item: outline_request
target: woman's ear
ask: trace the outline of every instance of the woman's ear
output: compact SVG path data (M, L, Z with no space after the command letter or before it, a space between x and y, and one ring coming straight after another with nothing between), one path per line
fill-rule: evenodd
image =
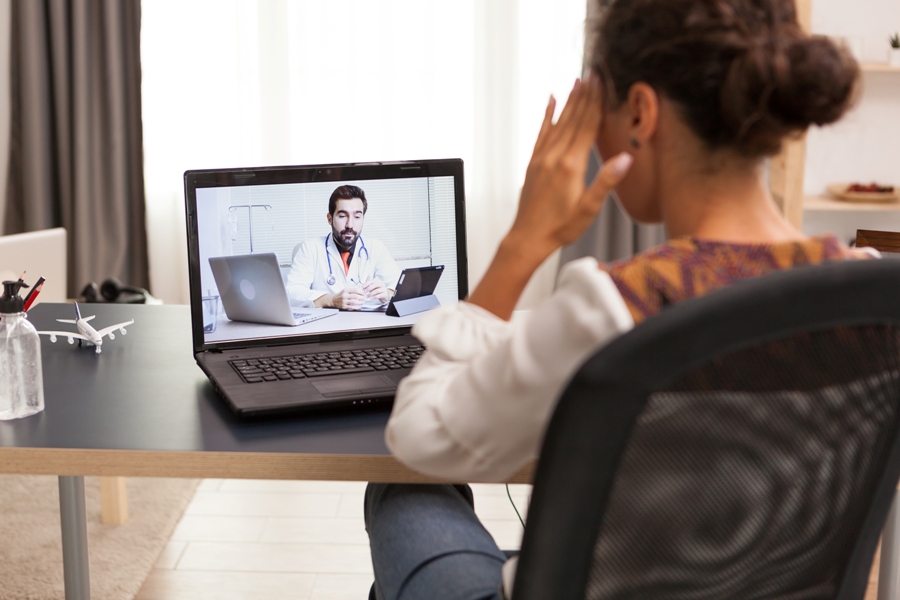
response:
M646 83L638 82L631 86L626 102L630 116L629 137L629 144L633 150L638 150L652 138L657 130L659 115L659 98L655 90Z

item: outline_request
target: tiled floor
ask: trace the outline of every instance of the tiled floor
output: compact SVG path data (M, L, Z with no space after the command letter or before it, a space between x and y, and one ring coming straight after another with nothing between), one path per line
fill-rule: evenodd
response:
M236 480L204 480L159 560L135 600L261 600L280 599L303 600L365 600L372 581L372 568L362 514L364 483ZM502 549L514 549L520 546L522 528L502 485L474 485L476 512ZM512 498L524 516L531 486L511 485Z

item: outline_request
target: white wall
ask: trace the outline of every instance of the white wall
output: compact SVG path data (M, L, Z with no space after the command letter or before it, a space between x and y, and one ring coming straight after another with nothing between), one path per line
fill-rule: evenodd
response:
M900 72L868 72L863 74L863 92L858 105L838 124L829 127L811 129L807 139L807 155L804 186L806 194L823 194L828 183L858 181L900 184L900 153L896 146L900 138ZM867 62L885 62L889 34L900 30L900 0L813 0L812 32L835 37L854 37L862 42L863 60ZM856 228L900 231L900 211L844 211L812 212L804 213L804 230L809 233L833 231L846 240L855 237Z
M0 0L0 235L2 235L4 224L9 147L10 119L10 84L9 73L10 51L10 20L11 0Z

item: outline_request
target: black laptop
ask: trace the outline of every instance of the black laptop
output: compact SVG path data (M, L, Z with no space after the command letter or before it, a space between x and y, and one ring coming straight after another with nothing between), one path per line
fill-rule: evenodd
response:
M398 383L409 371L424 348L410 333L413 324L436 307L457 302L468 295L463 168L461 159L382 163L348 164L186 171L185 184L194 356L220 395L237 415L246 416L390 403ZM378 277L399 294L386 310L349 310L290 326L230 320L224 310L209 259L254 254L275 254L295 316L320 311L310 298L343 285L357 285ZM329 198L342 185L362 188L368 202L353 254L346 266L334 243L333 230L327 219ZM250 276L229 282L229 293L240 293L249 301L259 302L261 291Z

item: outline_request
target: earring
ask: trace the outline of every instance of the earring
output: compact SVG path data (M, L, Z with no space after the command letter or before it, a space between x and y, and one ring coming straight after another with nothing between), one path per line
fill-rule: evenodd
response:
M635 137L631 137L629 141L630 141L630 145L635 149L640 148L640 144L636 138Z

